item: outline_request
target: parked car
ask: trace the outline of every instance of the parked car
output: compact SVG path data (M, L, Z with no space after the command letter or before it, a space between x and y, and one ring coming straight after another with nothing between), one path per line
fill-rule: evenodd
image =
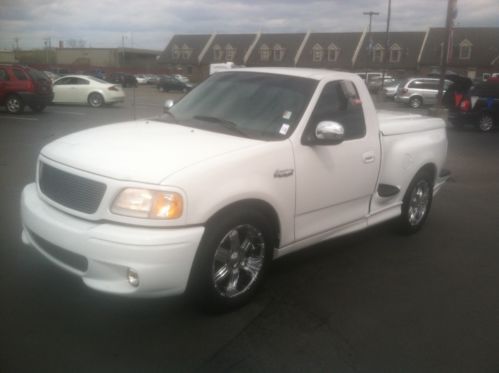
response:
M460 128L468 124L472 125L483 132L488 132L499 126L499 83L489 79L488 81L472 86L466 94L462 96L458 104L449 109L449 121L456 127Z
M53 97L52 84L49 78L42 72L32 68L24 66L12 64L0 64L0 105L5 106L8 113L17 114L23 112L26 105L36 112L40 112L44 110L47 105L52 101Z
M137 81L138 84L146 84L148 79L145 74L135 74L134 76Z
M125 94L119 85L113 84L91 76L79 75L67 75L56 80L53 85L54 97L53 102L56 103L88 104L92 107L100 107L106 104L112 104L125 101Z
M396 219L404 233L414 233L422 228L429 214L433 198L449 175L443 168L447 149L445 122L441 119L390 112L378 113L364 84L357 75L329 70L278 68L249 68L213 74L196 88L196 94L188 94L162 117L98 127L57 139L43 148L37 161L36 183L25 186L21 196L22 240L63 269L82 278L84 284L96 290L132 297L159 297L189 292L199 301L217 310L227 310L248 302L261 284L272 260L331 238L357 231L390 219Z
M146 76L147 80L147 84L152 84L157 85L161 77L155 74L147 74Z
M395 80L391 82L386 84L383 88L383 96L388 99L394 99L401 81L399 80Z
M52 72L50 71L43 71L43 72L51 81L52 82L53 82L60 77L60 75Z
M387 85L396 81L396 79L390 76L386 76L385 75L384 80L382 76L380 77L374 77L368 81L367 85L368 89L371 93L377 93L381 89L382 83L383 81L383 86Z
M188 77L185 76L180 74L175 74L172 76L176 79L185 83L189 83L190 82Z
M133 75L125 73L119 72L113 72L109 74L108 75L106 80L109 82L122 85L122 87L137 87L138 85L137 79Z
M187 81L187 82L178 79L172 76L162 76L157 85L157 89L163 92L175 91L188 92L193 88L193 84Z
M420 78L410 78L401 82L395 96L395 101L406 104L413 108L419 108L423 105L430 105L435 104L438 92L439 83L439 79L433 78L422 77ZM452 82L449 80L444 80L444 92Z

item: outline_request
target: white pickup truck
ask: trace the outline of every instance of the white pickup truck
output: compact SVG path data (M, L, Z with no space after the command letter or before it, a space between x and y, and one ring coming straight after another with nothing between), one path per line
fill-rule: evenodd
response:
M238 306L249 300L263 279L271 260L322 241L395 218L405 232L415 232L423 225L430 210L432 198L445 181L446 173L443 169L447 150L446 128L441 119L410 114L376 111L365 85L358 75L325 70L280 68L246 68L214 74L173 106L160 118L108 125L69 135L46 145L39 154L36 182L25 186L22 195L23 242L32 246L58 266L81 277L87 286L101 291L135 297L156 297L183 293L187 290L206 304L221 308Z

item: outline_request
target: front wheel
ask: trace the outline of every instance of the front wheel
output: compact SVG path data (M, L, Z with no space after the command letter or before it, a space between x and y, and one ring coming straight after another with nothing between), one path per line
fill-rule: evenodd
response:
M93 93L89 95L88 100L89 105L94 108L98 108L102 106L104 103L104 99L101 94L97 93Z
M429 173L425 171L419 171L411 182L403 199L402 213L399 219L399 224L401 232L407 234L411 234L416 232L421 229L426 220L431 208L433 193L433 180Z
M205 308L211 311L226 311L243 305L248 302L255 293L263 279L271 260L273 245L273 234L267 218L262 214L256 211L240 211L226 214L208 224L192 270L190 291L195 300Z
M482 132L490 132L494 127L494 120L491 114L487 112L485 112L480 116L478 124L478 129Z

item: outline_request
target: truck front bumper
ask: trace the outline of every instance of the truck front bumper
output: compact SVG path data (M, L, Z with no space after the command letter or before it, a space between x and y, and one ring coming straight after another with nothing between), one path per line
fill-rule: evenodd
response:
M134 297L157 297L180 294L185 291L195 255L205 228L201 226L171 229L159 228L147 228L115 224L107 222L94 222L73 217L54 208L40 199L35 183L24 187L21 199L21 207L23 227L22 238L23 242L33 247L58 266L80 277L87 286L100 291Z

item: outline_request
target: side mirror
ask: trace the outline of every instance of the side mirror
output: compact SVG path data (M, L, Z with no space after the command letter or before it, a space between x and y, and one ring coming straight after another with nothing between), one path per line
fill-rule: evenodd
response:
M169 99L165 101L163 109L163 112L168 112L170 108L174 106L175 102L171 99Z
M336 122L332 121L322 121L316 126L315 131L315 138L313 142L318 145L322 144L327 145L331 145L341 143L344 139L345 132L344 127L340 124Z

